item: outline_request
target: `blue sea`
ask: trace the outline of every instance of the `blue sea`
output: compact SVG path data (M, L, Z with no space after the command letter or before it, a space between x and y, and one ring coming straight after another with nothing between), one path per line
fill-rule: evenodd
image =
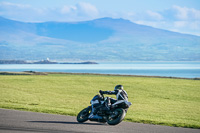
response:
M114 62L101 62L98 64L1 64L0 67L0 71L19 72L24 71L28 71L49 72L60 72L81 73L91 73L106 74L110 74L131 75L135 75L156 76L176 77L189 78L193 78L200 77L200 62L122 62L118 63Z

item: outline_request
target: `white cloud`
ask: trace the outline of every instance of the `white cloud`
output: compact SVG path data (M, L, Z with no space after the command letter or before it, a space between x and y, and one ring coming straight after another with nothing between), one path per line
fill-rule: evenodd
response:
M190 23L190 28L199 32L200 35L200 21L194 21Z
M180 20L200 20L200 10L197 10L193 8L182 7L174 5L170 10L174 10L174 12L175 18L173 19Z
M200 20L200 10L197 10L192 8L190 11L190 15L192 15L194 19Z
M76 6L68 6L64 5L61 9L61 13L64 14L68 14L73 12L77 10Z
M99 12L97 8L91 4L90 3L86 3L80 2L82 3L78 3L76 6L79 14L83 15L87 15L93 17L94 17L98 16Z
M174 26L177 28L184 27L188 25L188 22L186 21L174 21Z
M147 14L152 18L156 20L162 20L163 18L163 16L157 12L154 12L149 10L148 12L147 10Z
M41 16L46 15L44 14L48 11L46 9L42 9L34 8L29 5L17 4L7 2L4 2L0 3L0 15L4 17L16 20L25 21L30 21L34 19L36 20L34 21L38 21L39 20Z
M99 13L98 9L93 5L89 3L84 3L82 2L75 5L76 6L68 5L64 5L61 9L61 13L67 16L74 17L74 19L82 18L86 17L84 18L90 18L90 19L98 17Z
M127 17L129 15L126 15L126 19L127 18L133 22L140 24L151 26L157 28L169 30L172 30L178 32L192 34L200 36L200 10L197 10L193 8L182 7L175 5L170 8L162 11L157 12L153 11L148 11L141 13L134 14L133 16Z
M89 20L94 19L99 17L99 12L97 8L93 5L89 3L84 3L82 2L75 5L63 5L63 7L57 8L35 8L29 5L17 4L6 2L1 2L0 5L0 14L1 16L16 20L23 21L33 22L44 21L78 21Z
M21 4L17 4L6 2L1 2L0 5L2 8L17 8L21 9L26 8L24 9L31 7L28 5Z
M184 20L188 19L189 15L188 17L189 13L189 9L185 7L182 7L174 5L172 8L173 9L176 11L176 15L177 19Z

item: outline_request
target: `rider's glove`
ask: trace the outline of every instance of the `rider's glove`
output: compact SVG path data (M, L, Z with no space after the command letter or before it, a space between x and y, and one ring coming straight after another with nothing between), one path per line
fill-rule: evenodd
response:
M103 92L102 89L101 91L100 89L99 92L102 96Z

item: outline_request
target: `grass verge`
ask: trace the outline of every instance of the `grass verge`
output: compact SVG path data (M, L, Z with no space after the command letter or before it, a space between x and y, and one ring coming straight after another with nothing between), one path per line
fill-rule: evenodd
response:
M200 81L198 80L177 79L159 78L140 77L116 76L94 75L84 75L62 74L52 74L48 75L0 75L0 108L14 109L21 110L68 115L76 116L80 110L88 106L91 99L97 94L99 90L113 90L114 86L118 84L122 84L129 95L129 101L133 103L128 112L125 118L126 121L172 126L194 128L200 128Z

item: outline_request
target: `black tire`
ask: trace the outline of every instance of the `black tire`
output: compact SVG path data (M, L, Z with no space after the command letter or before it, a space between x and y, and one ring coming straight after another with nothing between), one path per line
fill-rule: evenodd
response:
M88 120L88 117L91 111L91 107L87 107L89 108L86 108L79 112L79 114L77 116L77 121L81 123L82 123Z
M117 115L114 115L112 114L108 116L107 123L110 125L116 125L120 123L124 118L126 113L125 114L125 110L121 108L116 108L118 109L113 110L113 113L117 113Z

